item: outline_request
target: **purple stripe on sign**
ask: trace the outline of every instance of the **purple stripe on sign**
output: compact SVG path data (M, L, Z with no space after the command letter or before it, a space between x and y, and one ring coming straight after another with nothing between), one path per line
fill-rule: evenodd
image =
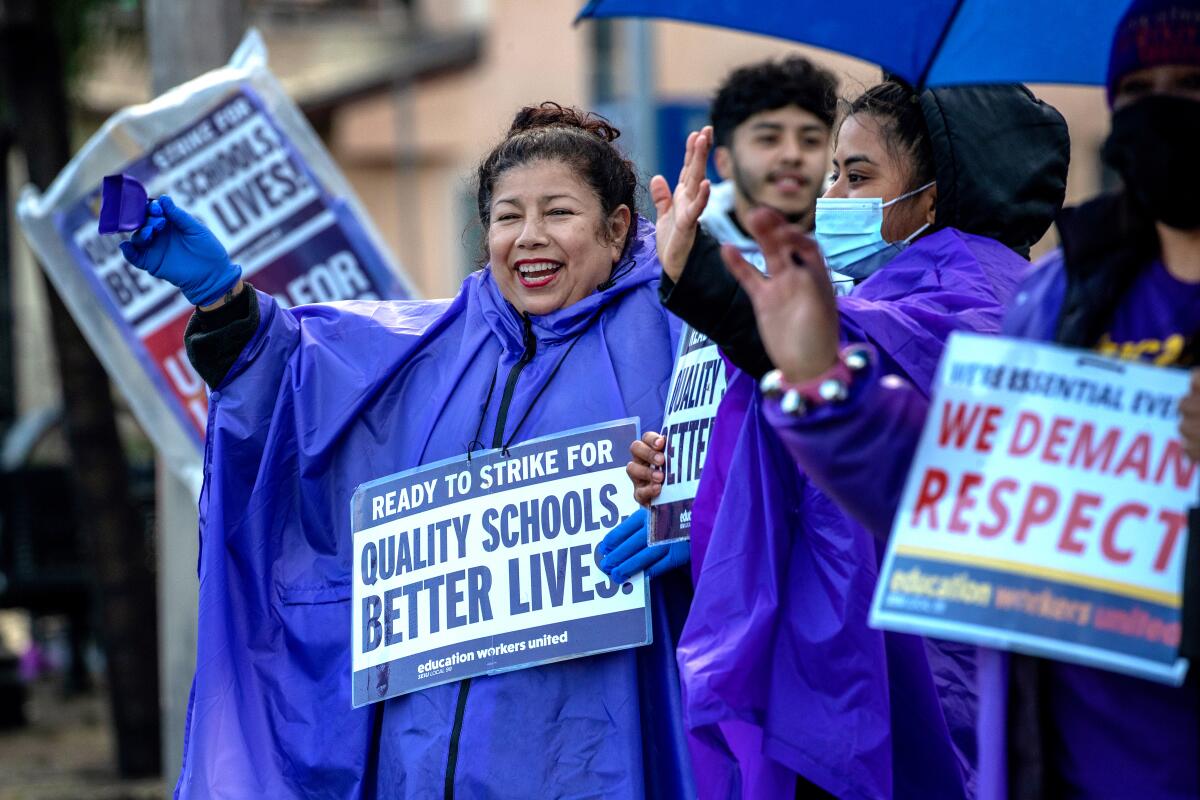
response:
M1177 660L1180 629L1180 609L1103 591L1028 576L914 557L896 555L891 571L884 576L887 592L882 605L889 613L990 627L1055 640L1067 647L1073 644L1101 649L1170 666Z
M649 541L653 544L660 544L689 538L690 533L693 499L686 499L652 506L650 510L651 519L649 525Z
M512 489L618 468L623 469L622 453L637 436L637 426L631 422L625 425L556 436L553 443L537 440L504 449L472 453L470 460L464 455L362 485L354 495L352 523L355 531L361 531L406 514L405 505L423 511ZM593 509L599 508L600 498L592 498ZM381 507L387 510L383 516L373 512ZM582 507L583 517L595 516ZM421 503L411 502L420 497ZM619 488L626 491L626 483Z
M514 670L522 667L587 656L614 650L649 644L651 639L647 609L634 609L572 621L535 627L438 648L354 672L352 694L354 707L419 690L478 676Z

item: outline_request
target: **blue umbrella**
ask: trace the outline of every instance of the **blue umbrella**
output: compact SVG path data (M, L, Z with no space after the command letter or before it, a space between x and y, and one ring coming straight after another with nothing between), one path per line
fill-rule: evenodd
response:
M590 0L578 17L657 17L708 24L790 39L850 55L875 63L917 87L975 83L1037 82L1102 85L1115 26L1131 0L843 0Z

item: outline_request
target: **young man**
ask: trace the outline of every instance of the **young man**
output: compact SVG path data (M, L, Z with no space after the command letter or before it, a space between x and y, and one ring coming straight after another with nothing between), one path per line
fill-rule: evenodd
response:
M832 127L836 113L836 81L831 73L798 56L779 61L767 61L744 66L731 73L715 94L711 109L715 167L723 181L713 187L700 223L718 242L736 245L748 260L763 268L761 255L743 220L752 208L761 205L773 208L808 232L813 229L815 200L822 193L828 170ZM831 275L839 295L848 292L853 282L837 273Z
M765 268L760 249L742 222L752 208L768 206L808 232L813 228L816 199L823 191L829 164L832 127L837 111L836 79L831 73L796 55L782 60L758 62L735 69L718 88L711 107L715 167L724 181L713 186L700 220L702 230L696 237L695 250L714 256L721 244L734 245L748 261ZM707 434L725 389L724 369L716 345L686 325L681 335L684 345L677 369L707 363L713 384L703 405L686 411L691 430L688 447L700 451L688 476L693 484L699 480ZM688 559L687 543L646 549L645 514L636 514L612 532L600 549L611 554L601 565L610 574L622 578L656 565L659 570ZM657 488L668 471L652 470L635 461L628 466ZM833 271L829 274L839 294L849 293L854 281ZM758 333L751 323L729 334L735 341L745 337L757 344ZM669 428L644 434L643 443L665 442L673 433ZM639 503L648 504L654 495L638 492ZM664 303L675 287L663 287ZM657 463L666 467L665 455ZM682 446L667 449L682 451Z

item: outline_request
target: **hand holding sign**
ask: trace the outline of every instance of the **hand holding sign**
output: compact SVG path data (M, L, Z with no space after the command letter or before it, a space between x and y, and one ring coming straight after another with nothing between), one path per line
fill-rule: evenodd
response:
M664 271L673 280L679 280L693 245L700 215L707 203L711 184L705 177L707 161L713 135L711 125L698 132L692 131L687 140L684 163L674 193L670 189L665 178L659 174L653 177L649 186L651 197L656 209L656 240L658 257Z
M789 382L798 383L820 376L837 361L839 342L838 315L834 292L824 260L816 243L774 210L760 207L751 212L747 224L762 249L767 266L769 280L743 258L736 248L726 245L722 247L722 256L728 269L746 292L754 306L757 323L767 354Z
M649 505L661 492L664 476L665 454L665 439L657 432L650 431L644 434L641 439L634 441L629 448L633 459L626 465L626 473L634 484L634 496L640 506Z
M1192 368L1191 373L1191 378L1188 391L1179 404L1180 417L1179 430L1182 437L1185 450L1194 461L1200 462L1200 368Z
M149 202L147 221L129 240L120 244L122 253L131 264L180 288L191 304L199 306L211 306L240 282L242 268L232 263L223 245L207 227L175 204L168 195Z

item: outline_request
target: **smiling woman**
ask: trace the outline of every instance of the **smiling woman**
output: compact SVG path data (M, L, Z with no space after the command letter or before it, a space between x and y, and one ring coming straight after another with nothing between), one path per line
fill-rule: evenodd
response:
M610 144L620 133L600 118L549 102L538 107L525 109L516 117L507 137L483 160L478 171L478 210L486 230L492 275L507 300L521 313L546 314L579 301L609 279L632 237L637 179L633 165Z
M622 204L605 216L597 196L570 166L560 161L541 160L509 170L499 178L487 237L494 277L503 294L520 311L541 315L572 304L591 293L609 277L624 248L631 221L630 207Z
M198 663L178 797L523 797L578 796L637 799L695 796L678 705L674 646L691 590L686 577L665 570L682 562L661 558L650 589L651 645L428 687L355 710L351 706L351 577L364 564L383 573L418 560L437 562L482 544L466 530L413 526L404 541L355 566L349 513L351 496L359 484L451 458L629 417L653 428L660 424L679 327L657 301L659 274L652 227L634 213L635 172L613 143L619 132L588 113L550 103L524 109L478 169L478 209L491 263L466 278L458 295L449 301L365 301L283 308L273 296L244 287L224 248L202 224L176 206L139 231L134 255L143 264L164 264L181 285L199 281L207 308L194 315L185 338L192 363L211 388L203 510ZM537 520L542 539L570 536L570 575L601 580L599 544L601 530L619 522L612 485L567 495L560 509L542 497L502 518L493 528L507 536L524 517ZM402 504L415 509L426 497L384 497L377 514L399 520ZM427 593L449 615L456 592L449 576L443 589ZM468 584L480 601L459 606L485 618L487 583ZM487 474L498 486L515 478L512 469ZM386 599L367 614L390 614ZM594 590L580 582L585 600Z

